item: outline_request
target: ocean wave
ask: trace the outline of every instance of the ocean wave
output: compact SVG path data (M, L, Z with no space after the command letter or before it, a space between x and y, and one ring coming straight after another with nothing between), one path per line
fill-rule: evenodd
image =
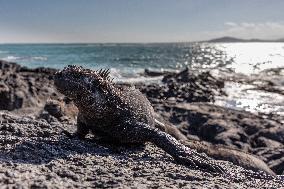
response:
M22 57L12 56L8 56L4 58L3 59L3 60L10 61L20 60L21 58Z
M0 54L6 54L10 52L7 51L0 51Z
M139 77L127 78L123 78L115 79L114 81L118 83L139 83L141 82L146 84L155 83L160 83L163 77L164 76L151 77L147 77L141 76Z
M135 68L137 69L129 68L120 69L118 68L111 68L110 71L110 75L113 79L114 77L114 82L121 83L141 83L139 82L148 83L156 83L161 81L163 76L153 77L147 77L143 76L144 72L144 69Z
M9 55L11 56L8 56L4 58L2 58L3 60L10 61L46 61L49 59L46 57L42 56L26 57L15 56Z
M31 58L34 60L47 61L49 59L46 57L36 56Z

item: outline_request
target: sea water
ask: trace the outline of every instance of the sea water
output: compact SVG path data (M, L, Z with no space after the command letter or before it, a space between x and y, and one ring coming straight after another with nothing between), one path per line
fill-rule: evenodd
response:
M218 77L226 76L226 74L255 78L261 75L264 70L284 67L284 43L156 43L152 44L0 44L0 59L18 63L25 66L33 68L38 67L50 67L60 69L71 64L81 65L89 68L96 69L105 68L110 69L112 76L118 80L137 81L145 81L145 77L141 76L145 69L156 71L178 71L188 67L192 70L199 71L210 70ZM233 81L226 83L225 89L228 95L225 97L217 97L215 104L231 108L247 110L252 112L275 113L284 115L284 99L283 95L278 94L265 91L253 90L254 86ZM274 77L274 81L280 90L284 88L284 73L279 72L277 76L272 76L265 75L260 79L270 79ZM147 78L148 80L156 82L155 78Z

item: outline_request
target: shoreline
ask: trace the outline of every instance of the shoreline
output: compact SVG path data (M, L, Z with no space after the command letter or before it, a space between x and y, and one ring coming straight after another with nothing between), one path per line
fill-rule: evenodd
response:
M2 81L0 81L0 110L0 119L1 123L0 136L3 140L0 144L0 165L5 171L0 176L4 178L0 183L7 182L12 186L21 183L28 186L32 179L34 184L44 183L43 185L51 187L63 182L62 187L72 186L70 187L91 186L125 187L130 186L132 182L137 187L149 187L194 186L199 187L216 185L221 187L244 186L257 188L267 186L284 187L283 183L275 181L264 181L264 185L257 186L253 184L253 179L240 178L242 182L236 182L222 176L216 176L176 164L171 158L152 145L147 144L145 149L124 148L116 150L109 146L103 148L90 137L85 141L68 139L62 132L62 128L72 132L75 128L77 110L73 103L66 99L54 89L52 76L56 70L45 68L32 69L22 67L17 64L0 61L0 74ZM187 70L176 73L161 74L163 85L139 83L135 85L148 97L159 116L166 124L166 128L159 128L171 134L178 139L185 139L188 146L200 152L205 152L210 156L221 161L231 170L236 170L236 177L241 176L242 169L236 165L255 170L261 170L271 174L284 175L283 163L284 149L284 128L282 123L283 117L275 115L271 116L254 114L249 112L236 110L218 106L212 104L216 95L223 95L224 80L214 77L210 72L198 73L193 73ZM30 176L26 175L28 181L19 176L21 170L26 173L30 171L37 173ZM237 165L226 162L230 161ZM165 167L166 171L161 173ZM133 179L128 176L132 175ZM93 178L87 174L91 174Z

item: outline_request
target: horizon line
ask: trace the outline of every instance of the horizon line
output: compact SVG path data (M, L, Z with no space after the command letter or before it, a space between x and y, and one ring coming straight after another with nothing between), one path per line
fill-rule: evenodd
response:
M1 43L0 41L0 45L11 44L20 44L18 45L25 44L58 44L159 44L176 43L191 43L206 42L204 41L168 41L170 42L164 41L166 42L9 42Z
M234 39L247 41L252 40L260 40L260 42L279 42L279 40L283 40L284 38L269 39L255 38L243 38L228 36L221 36L223 37L218 37L205 40L184 41L165 41L159 42L155 41L151 42L138 42L140 41L134 42L3 42L5 43L0 42L0 45L11 44L20 44L18 45L25 44L32 44L30 45L37 44L160 44L179 43L194 43L209 42L212 40L227 38L234 38Z

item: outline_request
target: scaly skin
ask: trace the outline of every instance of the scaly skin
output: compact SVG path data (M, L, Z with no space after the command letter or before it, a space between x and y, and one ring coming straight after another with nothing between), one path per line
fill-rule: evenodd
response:
M201 168L213 172L224 173L222 167L205 155L197 153L179 142L172 136L154 127L157 122L154 118L154 111L150 103L144 95L133 87L118 87L110 80L108 71L94 71L76 66L68 66L61 71L56 73L55 78L55 86L59 91L74 101L79 110L77 125L77 131L76 135L80 138L84 138L90 131L97 136L105 140L117 143L132 144L142 144L146 142L151 142L161 148L168 153L179 163L191 166L195 168Z

